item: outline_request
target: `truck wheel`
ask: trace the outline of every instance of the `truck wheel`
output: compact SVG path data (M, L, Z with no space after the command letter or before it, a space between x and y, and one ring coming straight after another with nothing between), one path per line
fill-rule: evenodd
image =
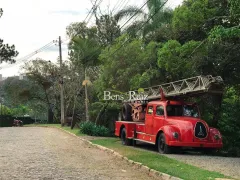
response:
M166 144L165 141L166 143L165 139L165 135L162 133L161 133L158 139L158 143L157 147L158 145L158 150L160 154L170 154L171 152L171 147Z
M124 121L132 121L132 108L128 103L124 103L123 105L122 112L122 117Z
M124 127L121 132L121 140L123 145L131 146L130 145L132 144L132 140L128 139L126 136L126 130Z

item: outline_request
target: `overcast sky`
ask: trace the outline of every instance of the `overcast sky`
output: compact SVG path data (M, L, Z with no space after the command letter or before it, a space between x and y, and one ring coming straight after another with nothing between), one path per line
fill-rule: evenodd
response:
M15 45L16 49L19 53L17 60L33 52L53 40L56 40L60 35L64 41L66 38L66 28L70 23L83 21L91 8L92 4L90 0L15 0L1 0L0 7L4 11L3 15L0 19L0 37L6 43ZM117 11L119 7L123 6L124 1L130 5L142 6L145 0L103 0L101 4L101 8L103 12L115 7L115 11ZM43 59L55 61L59 55L57 46L54 46L47 51L39 53L29 59L33 59L38 57ZM0 69L0 73L4 76L11 76L19 74L22 64L17 65L13 65L9 68L3 68L7 65L3 63L0 67L5 69ZM180 4L183 0L169 0L168 5L173 8ZM67 44L63 43L63 59L67 59ZM118 3L116 7L114 6Z

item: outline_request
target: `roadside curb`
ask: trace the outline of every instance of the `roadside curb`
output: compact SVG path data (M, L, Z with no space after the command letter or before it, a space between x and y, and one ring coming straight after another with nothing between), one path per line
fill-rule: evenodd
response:
M183 179L169 175L168 174L157 171L146 166L141 163L133 161L113 150L100 145L94 144L88 140L85 139L72 133L60 128L54 127L49 127L51 128L55 128L65 132L71 135L80 139L80 140L85 142L92 146L97 148L110 154L111 154L116 157L125 161L129 164L133 166L136 169L138 169L145 172L146 173L150 176L157 178L160 178L162 180L183 180Z

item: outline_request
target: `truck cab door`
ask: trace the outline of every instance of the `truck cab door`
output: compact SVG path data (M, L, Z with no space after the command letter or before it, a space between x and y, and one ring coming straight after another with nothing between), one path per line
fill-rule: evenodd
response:
M154 113L153 108L155 107L151 106L148 106L147 109L146 113L145 126L145 133L148 134L153 134L153 115Z
M156 135L157 134L159 129L164 125L165 115L164 110L164 106L160 105L158 105L157 107L156 105L156 110L154 115L153 126L153 133Z

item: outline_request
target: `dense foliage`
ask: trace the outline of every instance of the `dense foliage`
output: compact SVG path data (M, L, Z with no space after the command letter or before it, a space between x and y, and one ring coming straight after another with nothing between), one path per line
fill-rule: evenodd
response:
M103 126L97 125L95 123L88 121L89 122L84 122L80 124L80 129L82 133L92 136L101 136L106 137L110 135L110 133L109 129Z

